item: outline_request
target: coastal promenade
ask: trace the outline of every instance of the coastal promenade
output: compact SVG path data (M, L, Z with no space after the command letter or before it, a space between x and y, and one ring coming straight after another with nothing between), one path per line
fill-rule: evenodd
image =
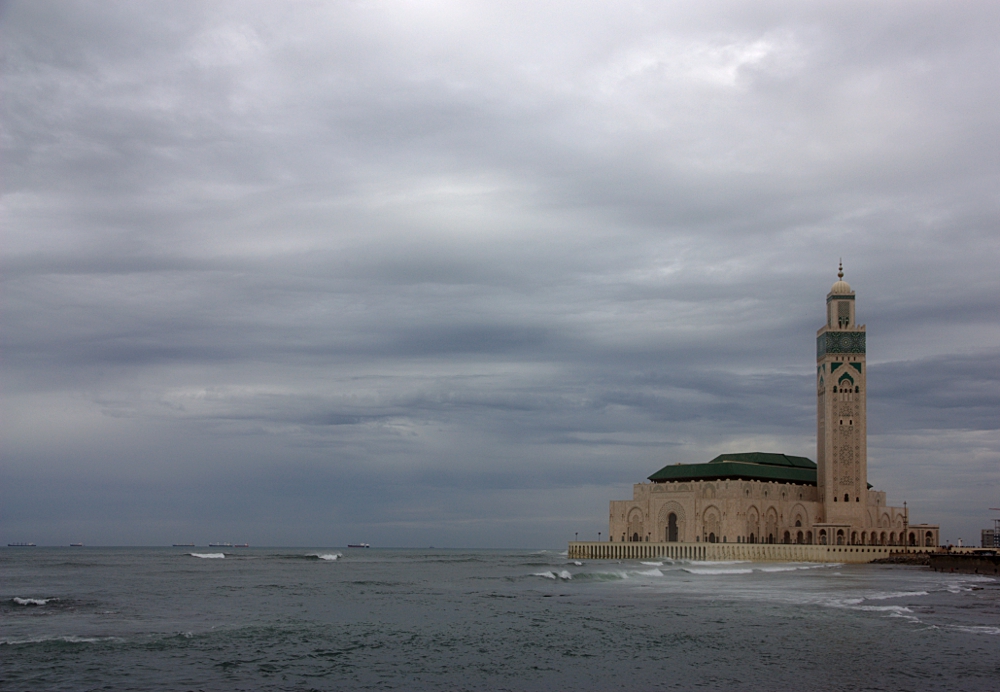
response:
M778 544L646 542L593 542L571 541L568 548L568 557L574 559L651 559L662 558L705 561L745 560L750 561L865 563L899 554L921 554L942 552L943 548L929 547Z

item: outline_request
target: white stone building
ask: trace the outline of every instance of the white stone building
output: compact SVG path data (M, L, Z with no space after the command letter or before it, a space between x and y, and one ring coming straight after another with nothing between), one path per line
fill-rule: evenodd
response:
M827 298L826 323L817 332L817 461L780 454L752 452L722 455L706 463L667 465L649 477L649 482L635 485L632 500L611 501L609 529L610 542L798 544L861 546L938 546L939 526L910 523L906 507L887 507L885 492L872 489L867 480L866 383L866 327L855 323L855 294L843 279L842 267Z

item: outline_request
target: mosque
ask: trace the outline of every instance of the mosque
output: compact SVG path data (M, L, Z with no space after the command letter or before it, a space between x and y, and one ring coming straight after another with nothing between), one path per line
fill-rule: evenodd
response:
M867 482L866 379L866 330L855 322L855 293L843 278L843 265L826 299L826 323L817 331L816 397L817 403L817 460L776 453L746 452L723 454L705 463L668 465L649 476L648 482L635 485L632 500L610 501L609 543L704 544L790 544L794 546L901 546L925 548L939 545L939 526L909 523L907 508L887 506L885 492L873 489ZM595 555L674 554L678 550L667 545L656 551L603 550ZM887 549L837 548L835 552L855 554L858 559L884 554ZM693 547L695 555L720 553L714 545L708 553ZM723 554L748 552L733 548Z

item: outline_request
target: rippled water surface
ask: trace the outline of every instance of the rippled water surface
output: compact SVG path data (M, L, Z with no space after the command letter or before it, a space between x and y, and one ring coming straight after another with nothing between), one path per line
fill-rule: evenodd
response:
M1000 582L992 578L936 573L920 567L752 563L570 561L560 551L382 550L378 549L0 548L0 688L7 690L342 690L365 689L452 690L614 690L695 689L758 690L1000 690Z

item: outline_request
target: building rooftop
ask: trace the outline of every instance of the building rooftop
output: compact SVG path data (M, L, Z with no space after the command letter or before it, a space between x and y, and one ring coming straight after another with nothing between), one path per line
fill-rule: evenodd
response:
M753 480L767 482L781 482L805 485L817 485L817 465L809 458L775 453L752 452L722 454L706 463L696 464L678 464L666 466L647 478L652 481L660 483L667 482L721 480Z

